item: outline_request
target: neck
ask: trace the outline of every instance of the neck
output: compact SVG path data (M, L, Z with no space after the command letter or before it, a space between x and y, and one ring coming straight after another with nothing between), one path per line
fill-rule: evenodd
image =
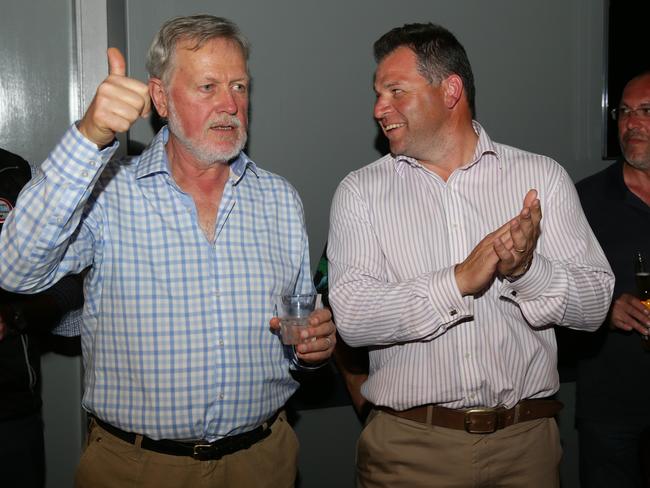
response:
M623 169L623 174L625 183L629 190L633 193L648 205L650 206L650 169L642 169L636 168L625 161Z
M209 242L214 243L217 217L220 204L225 186L228 180L230 169L227 162L217 162L207 165L203 162L198 160L181 144L171 136L166 146L166 150L170 163L172 176L180 188L192 197L198 214L198 222L205 236Z
M171 134L166 146L166 150L170 165L172 176L181 189L192 194L196 191L203 193L209 193L216 190L221 191L229 174L229 167L227 162L215 162L209 165L203 161L198 160L179 142Z
M446 130L446 134L441 137L436 146L437 151L427 160L420 160L419 162L428 169L432 171L446 181L455 170L467 164L472 160L478 141L478 137L472 125L471 118L463 118L465 119L450 121Z

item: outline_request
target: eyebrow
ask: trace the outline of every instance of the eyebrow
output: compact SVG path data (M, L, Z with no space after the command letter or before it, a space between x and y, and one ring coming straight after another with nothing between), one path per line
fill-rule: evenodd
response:
M395 86L404 84L404 81L400 80L398 81L392 80L384 84L380 85L376 83L373 84L373 90L374 88L376 92L377 91L376 87L379 86L379 88L389 89Z
M644 107L644 108L650 106L650 100L646 101L644 101L640 103L637 107L637 108ZM632 108L631 106L623 102L621 102L620 105L621 108L625 107L626 108Z

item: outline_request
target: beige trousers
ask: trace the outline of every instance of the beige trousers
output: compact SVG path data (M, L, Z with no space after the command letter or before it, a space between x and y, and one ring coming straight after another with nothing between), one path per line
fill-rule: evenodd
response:
M381 411L373 411L359 439L357 449L357 484L359 488L430 488L434 487L455 488L490 488L494 487L513 488L559 488L559 465L562 453L557 425L554 419L541 419L520 423L487 435L470 434L463 431L427 425L397 417Z
M294 486L297 470L298 440L283 411L272 426L272 434L249 448L213 461L199 461L187 456L173 456L146 450L118 439L95 424L91 428L86 448L82 455L76 474L75 488L177 488L182 487L201 488L205 487L268 488L288 488Z

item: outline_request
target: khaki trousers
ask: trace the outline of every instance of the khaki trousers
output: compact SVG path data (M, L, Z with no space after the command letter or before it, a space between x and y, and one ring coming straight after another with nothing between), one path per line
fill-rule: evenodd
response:
M546 418L520 423L487 435L470 434L463 431L427 425L397 417L381 411L373 411L359 439L357 449L357 487L362 488L419 488L443 487L448 488L490 488L494 487L523 488L559 488L559 465L562 453L560 445L559 431L555 420Z
M173 488L182 487L201 488L205 487L262 488L288 488L294 486L297 470L298 440L293 430L286 420L286 414L282 411L271 427L272 434L249 448L224 457L218 460L199 461L187 456L173 456L146 450L115 437L95 424L91 428L86 448L82 455L76 474L75 488Z

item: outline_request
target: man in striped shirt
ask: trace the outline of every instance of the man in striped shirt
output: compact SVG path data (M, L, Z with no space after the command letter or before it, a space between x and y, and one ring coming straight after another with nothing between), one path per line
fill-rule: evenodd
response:
M110 71L81 121L71 127L21 195L6 222L0 242L0 286L22 292L38 292L68 274L91 266L85 280L86 301L81 326L85 374L84 408L93 416L88 442L74 482L78 487L179 486L292 487L297 465L297 441L281 408L297 388L281 340L269 330L275 295L313 292L302 206L299 196L287 181L258 167L242 150L246 143L249 99L248 42L231 21L208 15L173 18L162 26L149 51L147 66L150 76L148 85L126 76L124 58L117 49L108 49ZM123 161L110 161L116 150L115 133L125 131L150 109L150 96L160 115L169 121L139 158ZM309 341L296 346L298 359L316 364L330 357L336 338L329 311L319 310L310 315L310 328L301 336Z
M496 486L547 487L559 485L560 441L554 416L562 406L552 398L559 388L553 326L593 330L601 324L611 299L613 280L611 269L583 214L572 182L564 169L553 160L493 142L474 119L474 91L472 71L464 49L448 30L432 24L413 24L391 30L375 43L375 116L389 142L390 154L344 178L332 202L328 251L331 273L330 300L340 333L348 345L370 347L369 375L361 391L374 407L358 444L357 466L359 487Z

